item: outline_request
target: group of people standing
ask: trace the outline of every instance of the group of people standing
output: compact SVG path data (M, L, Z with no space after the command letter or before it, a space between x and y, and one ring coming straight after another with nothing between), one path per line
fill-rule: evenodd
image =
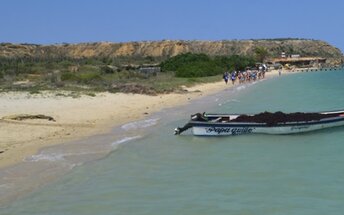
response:
M233 85L234 85L236 80L240 81L239 82L239 84L247 82L256 81L257 79L261 79L265 78L265 69L259 70L261 69L256 70L252 70L248 69L245 71L234 71L231 73L227 72L227 71L223 74L223 78L226 84L228 84L229 79L231 80Z
M223 75L223 78L226 84L228 84L229 77L231 79L233 84L234 84L234 83L236 79L236 73L235 75L236 71L235 71L230 74L230 73L226 71Z

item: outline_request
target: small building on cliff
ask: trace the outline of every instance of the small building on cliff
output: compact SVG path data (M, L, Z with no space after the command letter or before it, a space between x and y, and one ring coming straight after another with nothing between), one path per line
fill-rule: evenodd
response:
M143 74L148 77L149 76L155 76L159 73L161 72L161 67L157 64L150 64L152 65L145 64L147 65L143 65L139 67L139 71L142 75Z
M293 55L286 57L282 57L270 59L268 63L271 64L275 65L278 64L285 66L286 65L295 66L300 68L315 67L322 67L326 62L326 58L318 57L301 57L298 55Z

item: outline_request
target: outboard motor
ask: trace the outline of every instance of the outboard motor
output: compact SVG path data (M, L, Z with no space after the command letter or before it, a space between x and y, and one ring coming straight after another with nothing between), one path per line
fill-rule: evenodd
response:
M207 117L205 115L205 111L203 114L199 113L198 113L191 115L191 121L201 121L203 122L208 121ZM184 127L179 127L175 128L174 133L175 135L179 135L180 134L186 130L192 127L192 124L190 123L188 123L183 126Z

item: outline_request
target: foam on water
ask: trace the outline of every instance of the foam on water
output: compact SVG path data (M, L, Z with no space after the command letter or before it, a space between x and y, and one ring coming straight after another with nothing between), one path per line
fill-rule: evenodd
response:
M66 157L75 156L91 155L94 154L106 153L108 151L90 151L90 152L72 153L57 153L41 152L41 153L36 155L32 155L24 159L24 161L31 162L48 161L52 162L61 161L65 161L66 159Z
M153 126L157 124L159 120L159 118L154 118L152 119L148 119L134 122L128 123L126 124L121 126L122 129L126 130L130 130L142 128L145 128Z
M242 86L239 86L235 89L238 91L240 91L246 89L246 85L240 85Z
M223 102L224 103L219 103L218 106L220 106L230 103L240 103L240 101L236 99L230 99Z
M131 137L125 137L116 141L111 144L113 147L114 145L114 147L119 145L122 144L126 143L133 140L141 138L141 136L133 136Z
M52 153L48 154L40 153L41 154L33 155L29 156L29 157L24 159L24 161L32 162L45 161L49 161L53 162L58 161L63 161L65 155L63 154Z
M0 189L5 189L13 187L12 186L12 184L10 183L6 183L4 184L0 184Z
M267 80L265 79L260 79L262 80L257 80L252 82L243 84L242 85L238 85L233 89L236 91L241 91L257 84L258 83L260 83Z

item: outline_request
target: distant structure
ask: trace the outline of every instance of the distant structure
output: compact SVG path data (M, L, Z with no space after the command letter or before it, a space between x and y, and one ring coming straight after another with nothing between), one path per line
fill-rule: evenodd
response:
M290 66L294 66L302 68L313 67L321 67L325 64L327 59L326 58L318 57L302 57L298 54L294 54L288 55L284 52L282 52L279 58L274 58L269 60L268 63L269 64L275 65Z
M147 77L151 76L155 76L159 73L161 72L161 67L160 67L156 65L141 65L139 69L139 73L143 74Z

